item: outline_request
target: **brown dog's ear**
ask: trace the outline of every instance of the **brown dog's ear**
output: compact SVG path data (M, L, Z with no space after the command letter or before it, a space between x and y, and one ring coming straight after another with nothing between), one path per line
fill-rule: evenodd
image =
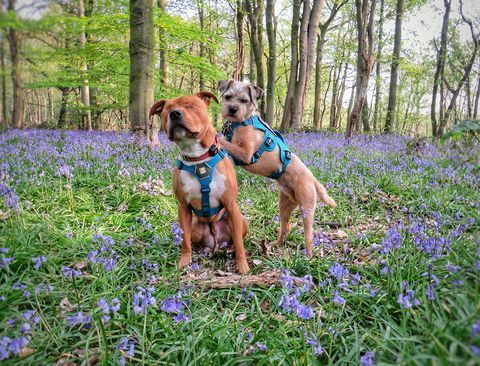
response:
M256 100L260 99L263 95L264 94L264 90L253 84L249 84L251 96L252 97L252 101L254 97Z
M213 93L205 91L203 91L196 94L195 95L199 98L204 101L208 107L212 99L217 103L219 103L218 99L217 98Z
M165 105L166 101L167 100L161 100L154 103L154 104L151 108L149 113L149 117L150 119L153 115L157 115L160 116L161 113Z
M228 89L229 89L231 85L234 81L235 80L222 80L218 82L218 89L221 97Z

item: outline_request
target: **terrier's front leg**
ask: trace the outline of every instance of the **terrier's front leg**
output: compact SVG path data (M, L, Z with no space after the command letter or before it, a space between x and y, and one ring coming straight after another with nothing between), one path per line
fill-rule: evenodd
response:
M254 153L252 145L247 143L245 144L241 144L233 143L229 142L222 138L221 143L225 148L228 152L231 155L237 159L240 160L246 164L249 164L251 161Z

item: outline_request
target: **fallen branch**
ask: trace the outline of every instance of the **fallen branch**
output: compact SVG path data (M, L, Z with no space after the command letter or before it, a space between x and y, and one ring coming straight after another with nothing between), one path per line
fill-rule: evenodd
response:
M197 275L191 273L183 278L180 283L184 284L188 283L193 284L197 287L200 287L208 289L220 289L233 288L237 287L242 288L257 286L260 287L279 286L281 283L282 272L278 270L276 270L254 275L248 275L244 276L239 274L220 271L209 274L210 273L204 273Z

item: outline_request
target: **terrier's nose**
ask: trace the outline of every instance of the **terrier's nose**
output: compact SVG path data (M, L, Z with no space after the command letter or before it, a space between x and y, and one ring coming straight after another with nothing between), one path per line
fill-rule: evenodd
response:
M181 111L178 110L174 110L169 113L169 116L172 121L173 120L177 120L181 118L182 116L182 115Z
M234 114L238 111L238 107L234 106L230 106L229 109L229 113L233 115Z

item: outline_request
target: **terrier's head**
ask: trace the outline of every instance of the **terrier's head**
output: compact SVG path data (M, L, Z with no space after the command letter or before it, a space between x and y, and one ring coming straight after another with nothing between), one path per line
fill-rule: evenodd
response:
M222 115L223 119L233 122L241 122L248 119L252 116L256 114L257 108L257 101L263 94L263 90L260 88L250 83L231 80L223 80L218 82L218 87L220 95L222 98Z

